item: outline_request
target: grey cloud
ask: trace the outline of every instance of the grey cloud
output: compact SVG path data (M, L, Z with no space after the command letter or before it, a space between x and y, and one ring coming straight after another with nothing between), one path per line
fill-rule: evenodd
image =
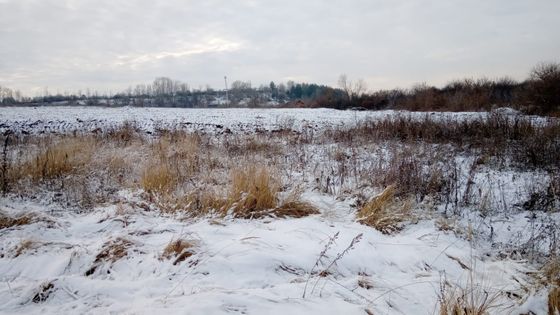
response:
M293 79L336 85L338 74L345 73L351 78L365 78L372 88L406 87L415 82L425 81L437 85L456 77L487 75L493 77L509 74L521 80L535 63L560 57L560 41L555 40L560 24L555 12L560 12L560 2L553 0L529 1L516 0L470 1L405 1L401 0L303 1L200 1L178 0L157 1L131 0L0 0L0 84L20 89L32 95L47 86L51 89L76 90L88 87L116 91L132 84L151 81L156 76L167 76L187 82L193 86L209 84L219 88L224 74L233 79L250 80L256 84Z

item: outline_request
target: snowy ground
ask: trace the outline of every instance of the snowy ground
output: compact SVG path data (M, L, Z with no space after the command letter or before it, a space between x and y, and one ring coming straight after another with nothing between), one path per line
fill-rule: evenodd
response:
M210 131L228 128L235 131L251 131L257 129L272 130L282 128L296 128L311 127L319 129L330 126L350 125L369 118L392 116L398 113L394 111L342 111L331 109L249 109L243 108L221 109L188 109L166 108L143 108L123 107L115 108L93 107L53 107L5 107L0 109L0 132L7 129L11 129L19 132L38 133L49 133L79 131L92 131L99 128L104 129L117 126L126 121L135 122L138 127L146 131L152 131L156 128L174 128ZM447 113L446 116L461 117L469 117L485 115L484 113ZM442 115L439 113L429 113L429 115ZM423 116L426 114L422 113L414 116Z
M34 314L55 313L108 313L151 314L161 311L171 314L366 314L365 308L376 314L435 314L441 279L465 283L470 273L465 268L476 265L475 277L486 290L504 290L523 296L518 280L525 284L524 272L531 271L521 262L486 258L472 250L468 241L435 229L433 221L427 220L409 226L399 234L388 236L368 227L355 223L349 206L328 196L313 194L306 197L320 207L322 214L300 219L265 220L187 221L150 212L125 204L126 210L117 213L116 206L101 208L87 215L53 212L35 203L10 203L2 201L3 211L40 213L47 220L23 227L2 230L0 269L1 278L0 303L2 312ZM104 243L122 237L132 242L128 256L114 263L104 262L93 274L86 276L85 271L91 268ZM170 241L178 238L192 239L196 243L195 254L185 261L173 266L172 260L159 260L162 250ZM360 234L364 234L359 243L330 268L326 277L320 277L310 272L322 271ZM46 282L55 285L46 302L34 304L33 300ZM338 232L338 238L313 271L314 266L326 244ZM16 258L14 253L23 240L31 240L33 244ZM507 301L503 314L521 310L514 301ZM534 305L532 311L542 314Z
M530 274L535 271L533 265L522 259L502 258L495 254L516 242L522 244L528 240L525 231L537 220L522 212L506 213L528 197L525 183L547 177L536 172L497 172L484 169L473 178L473 190L482 191L486 182L499 183L485 197L491 207L503 207L500 216L488 218L476 212L458 219L454 226L464 232L438 229L438 217L424 214L394 235L385 235L370 227L356 223L354 200L307 189L302 198L319 208L320 214L298 219L265 219L253 220L204 218L190 219L148 210L138 191L123 190L118 193L119 202L97 206L92 212L76 213L44 200L19 199L15 196L0 198L0 211L11 217L31 213L37 220L31 224L0 229L0 314L151 314L162 311L168 314L437 314L441 283L445 281L463 287L472 279L482 291L493 293L500 292L499 307L491 311L496 314L546 314L546 297L543 292L533 293ZM151 131L158 127L180 127L211 132L223 129L252 132L257 129L300 128L306 125L319 129L334 125L348 125L364 119L399 114L395 112L357 112L320 109L161 109L60 107L56 108L1 108L0 129L31 133L65 132L108 128L133 120L142 130ZM174 266L173 260L161 259L165 245L176 239L186 239L194 244L193 255ZM95 259L107 242L126 240L126 255L115 261ZM471 243L465 231L474 226L480 232ZM539 217L541 221L560 222L558 214ZM445 114L465 118L485 114L475 113ZM442 204L429 211L441 212ZM355 245L344 252L356 237Z

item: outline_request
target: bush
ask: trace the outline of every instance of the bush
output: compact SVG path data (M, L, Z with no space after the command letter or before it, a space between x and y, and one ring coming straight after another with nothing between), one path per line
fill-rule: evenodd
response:
M532 103L539 108L542 113L547 113L558 112L560 104L560 63L541 63L532 69L530 76L529 87L529 96Z

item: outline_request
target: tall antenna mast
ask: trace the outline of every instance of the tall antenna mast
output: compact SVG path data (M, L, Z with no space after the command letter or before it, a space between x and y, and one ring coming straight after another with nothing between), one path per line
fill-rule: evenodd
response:
M227 76L224 76L225 86L226 102L226 106L229 106L228 88L227 81Z

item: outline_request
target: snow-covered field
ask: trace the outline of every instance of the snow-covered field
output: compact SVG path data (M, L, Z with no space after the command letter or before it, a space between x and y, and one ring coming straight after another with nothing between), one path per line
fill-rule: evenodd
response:
M399 114L394 111L343 111L331 109L248 109L244 108L216 109L139 108L127 107L110 108L98 107L65 107L54 106L50 107L8 107L0 108L0 132L9 129L20 132L37 133L50 133L78 131L92 131L98 129L105 129L117 126L126 121L135 122L138 128L150 132L157 128L175 128L191 130L218 131L227 128L236 131L252 131L256 129L272 130L280 128L298 128L310 127L320 129L326 127L349 125L371 118L380 118ZM486 113L447 113L446 116L455 117L483 117ZM425 113L414 113L415 117L424 117ZM427 113L432 116L441 116L441 113Z
M0 228L0 314L153 314L159 312L171 314L437 314L443 286L472 289L475 295L497 297L493 314L546 314L546 291L534 289L532 274L538 268L525 257L503 256L499 254L532 238L527 233L543 222L560 222L559 213L531 214L517 208L532 193L526 187L533 188L547 181L547 175L537 171L479 169L477 174L469 174L470 157L456 157L460 160L461 194L466 185L479 192L486 207L501 208L493 216L482 214L482 209L473 207L471 212L453 218L452 229L440 228L445 204L431 204L425 199L414 211L418 216L405 225L402 231L388 235L356 222L356 198L341 183L340 193L327 192L314 188L316 174L307 170L294 175L305 183L302 198L319 209L320 213L301 218L264 218L251 220L209 216L188 218L180 214L164 214L153 209L138 190L124 188L116 193L111 202L97 205L91 211L79 212L66 209L64 204L40 197L36 199L11 195L0 198L0 213L11 218L27 215L35 218L28 224ZM347 126L363 120L403 114L394 111L358 112L321 109L187 109L58 107L54 108L0 108L0 129L33 134L58 132L87 131L115 127L126 121L134 122L142 130L151 132L156 128L181 128L211 132L228 129L232 132L252 133L256 130L299 129L308 126L318 131L331 126ZM177 262L162 258L164 247L178 238L192 242L192 256ZM99 258L110 242L122 245L126 253L118 259ZM322 148L309 145L314 167L318 167L328 153ZM443 117L470 118L486 114L478 113L430 114Z

